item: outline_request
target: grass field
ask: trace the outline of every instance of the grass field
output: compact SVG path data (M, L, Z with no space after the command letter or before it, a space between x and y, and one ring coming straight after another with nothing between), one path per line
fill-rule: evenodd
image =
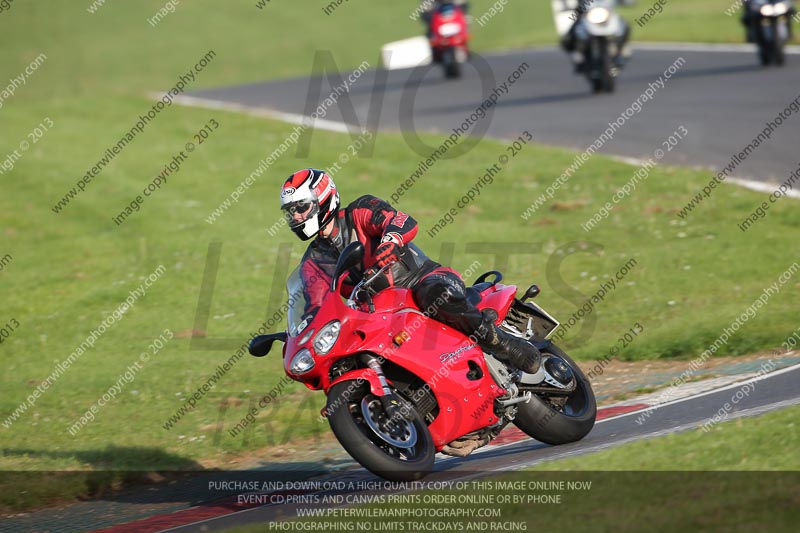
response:
M181 4L154 28L147 23L163 2L108 3L89 15L82 4L18 1L0 15L0 62L4 76L14 77L43 52L47 59L1 108L0 159L13 152L37 125L48 119L54 124L4 175L0 199L2 324L18 322L2 345L0 467L4 470L166 470L218 466L272 442L313 438L326 428L316 421L324 398L292 384L247 440L226 433L246 413L249 401L269 391L282 377L279 358L240 360L198 405L169 431L163 425L280 303L274 272L291 245L291 260L299 259L303 247L285 230L272 239L266 230L277 221L276 188L293 169L335 161L351 140L342 134L315 132L309 157L297 159L292 152L279 159L220 220L209 226L204 220L291 130L286 124L228 113L169 106L58 215L50 209L153 104L146 94L168 88L210 49L217 55L190 88L247 82L308 72L312 50L331 49L342 68L377 57L378 44L420 32L407 17L411 6L345 3L328 18L317 9L279 0L260 11L248 2L224 7L208 1ZM580 226L636 169L600 156L589 161L563 189L556 208L523 222L518 214L573 161L573 152L537 146L526 147L459 220L432 240L424 233L479 177L478 172L505 151L503 143L486 140L465 156L442 162L401 203L422 223L419 243L436 258L446 243L455 243L454 267L463 269L477 259L491 269L490 256L465 253L466 242L533 242L534 255L512 257L506 279L542 285L541 303L558 317L568 317L608 277L633 256L638 264L590 316L596 323L591 336L570 333L562 344L580 359L602 358L637 321L646 329L620 356L629 358L697 356L792 264L800 215L787 200L773 207L768 218L743 236L735 224L766 195L723 186L684 223L673 214L709 179L703 172L671 168L656 169L644 187L587 238ZM419 161L399 135L380 134L373 158L353 160L335 177L347 200L366 192L388 197ZM778 345L796 326L795 279L717 352L736 354ZM514 3L475 39L480 50L552 42L549 13L538 4ZM161 264L165 274L43 394L11 424L8 416ZM112 220L212 118L220 125L156 194L119 228ZM223 242L208 323L201 325L209 339L228 339L220 350L191 350L185 333L194 328L209 244ZM176 335L74 436L66 430L103 396L167 327ZM677 20L680 3L674 0L651 28ZM299 32L297 21L309 16L328 31ZM566 256L560 268L547 270L547 263ZM61 493L80 495L86 487L75 486ZM476 12L489 7L490 2L474 2Z

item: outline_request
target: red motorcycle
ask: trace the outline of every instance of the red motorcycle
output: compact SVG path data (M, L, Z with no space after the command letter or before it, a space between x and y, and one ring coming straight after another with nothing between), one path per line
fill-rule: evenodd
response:
M540 289L533 284L520 299L516 298L516 287L501 284L502 274L496 271L484 273L468 291L468 298L480 308L493 308L499 314L498 325L511 333L530 340L542 351L543 359L539 372L531 375L509 367L481 349L473 339L433 319L417 307L408 288L388 288L376 293L370 287L380 274L359 281L345 302L339 293L343 282L363 258L363 245L354 242L345 248L337 263L328 296L317 310L308 313L299 268L288 278L289 307L287 332L256 336L249 344L250 354L260 357L268 354L275 339L284 342L283 356L286 375L314 390L324 390L328 399L323 412L342 447L365 468L390 481L417 480L432 471L436 451L455 456L465 456L494 439L509 422L536 440L554 445L578 441L590 432L596 419L596 403L589 381L573 360L547 339L559 323L536 304L525 301L538 295Z
M442 63L446 78L459 78L461 73L461 64L467 61L469 54L468 44L469 38L468 25L466 17L462 8L451 4L445 4L434 11L431 15L431 32L429 37L434 63Z

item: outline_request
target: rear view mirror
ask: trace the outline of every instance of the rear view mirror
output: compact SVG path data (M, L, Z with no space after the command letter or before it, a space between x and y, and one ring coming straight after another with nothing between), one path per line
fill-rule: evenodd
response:
M249 344L249 353L256 357L262 357L268 354L272 347L273 342L277 340L284 342L287 340L287 335L284 331L280 333L277 333L257 336L252 339Z
M526 291L522 299L523 302L529 299L534 298L538 295L541 291L538 285L534 284L533 283Z

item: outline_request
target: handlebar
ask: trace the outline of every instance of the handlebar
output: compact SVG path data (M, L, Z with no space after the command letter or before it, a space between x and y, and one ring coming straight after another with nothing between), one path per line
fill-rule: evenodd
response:
M380 269L368 279L361 278L363 279L357 283L346 303L351 308L355 309L359 292L370 286L378 277L391 267L393 263L389 263ZM366 297L366 301L369 307L370 312L375 312L375 308L373 302L372 297L369 292L365 292Z

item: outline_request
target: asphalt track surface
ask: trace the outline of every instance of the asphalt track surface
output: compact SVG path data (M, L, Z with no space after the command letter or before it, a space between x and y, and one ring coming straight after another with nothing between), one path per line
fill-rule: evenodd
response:
M505 94L500 94L492 112L471 128L494 138L512 139L529 130L538 142L584 150L639 99L642 111L632 115L599 152L646 160L681 125L689 131L688 137L664 157L662 163L722 169L759 134L800 92L800 55L788 55L785 68L761 68L754 51L738 46L713 50L635 48L632 59L617 80L617 91L609 95L592 95L587 80L574 73L566 55L557 49L532 49L475 57L465 69L461 80L447 81L438 66L387 72L370 70L361 75L324 117L329 125L352 124L351 132L378 124L378 130L405 131L406 140L421 156L428 157L434 146L420 147L411 131L447 133L462 124L494 89L524 62L530 66ZM320 75L193 92L197 105L237 105L297 121L309 114L339 83ZM800 165L797 141L800 136L800 113L794 113L732 173L737 177L761 181L782 182ZM641 97L679 57L686 61L646 103ZM382 99L376 121L374 96ZM366 120L372 108L372 123ZM343 78L352 72L342 69ZM309 159L314 156L312 141ZM319 98L313 98L318 86Z
M636 411L599 421L590 434L580 442L553 447L529 439L505 445L482 449L465 458L437 458L435 470L425 481L450 480L472 480L505 471L517 470L556 459L589 453L639 440L697 428L719 413L726 403L730 405L726 420L747 416L753 416L800 403L800 390L797 386L800 375L800 364L774 372L684 399L665 403L653 410L644 419L640 418L644 411ZM223 531L228 528L248 524L267 524L275 519L297 517L296 508L309 506L268 504L236 513L166 530L179 533ZM378 480L370 473L360 468L343 473L322 477L315 480L366 482Z

